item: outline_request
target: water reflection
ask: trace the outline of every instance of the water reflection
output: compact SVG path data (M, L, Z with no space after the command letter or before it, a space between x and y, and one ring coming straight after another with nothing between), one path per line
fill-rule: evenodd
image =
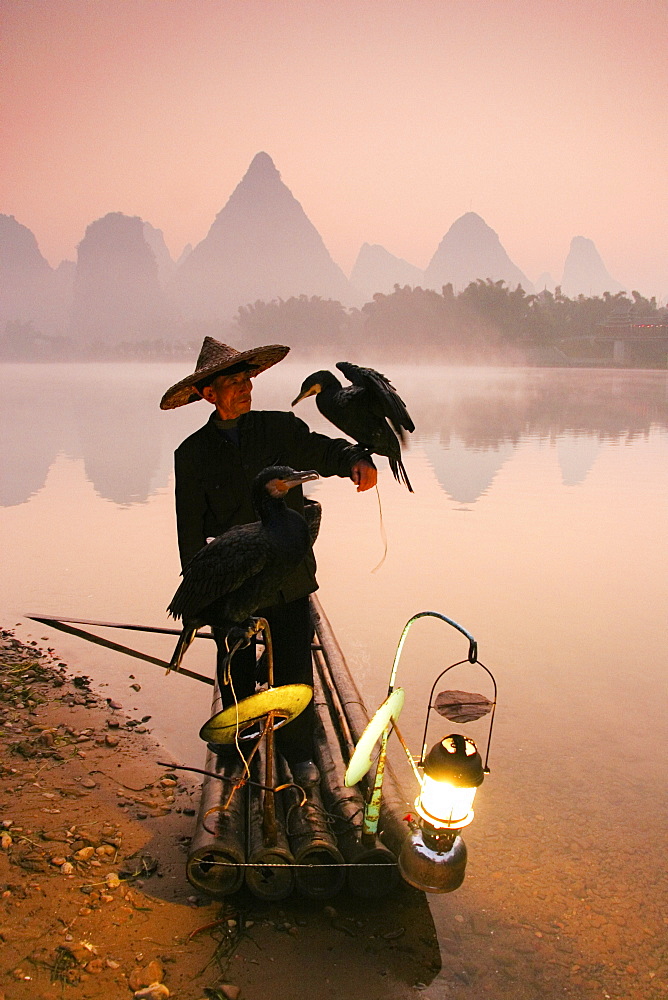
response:
M580 485L594 461L601 441L629 441L648 435L652 426L668 427L667 373L649 372L412 368L399 368L390 374L409 406L417 428L411 443L423 447L442 487L455 501L472 503L484 494L520 442L531 437L558 443L564 485ZM4 365L0 369L0 415L4 429L0 446L3 471L0 506L20 505L42 488L57 454L83 459L86 475L100 497L121 505L141 503L168 484L174 448L184 436L205 421L209 413L200 404L163 414L156 405L164 389L182 375L183 365ZM255 406L287 408L307 368L287 361L257 382ZM332 432L313 407L299 414L313 426Z
M504 442L495 447L479 448L470 448L460 439L451 434L447 449L439 442L426 440L423 444L424 449L441 487L455 500L463 504L473 503L488 491L498 472L517 447L509 442Z
M173 445L168 426L156 403L156 393L171 375L150 366L125 365L5 365L0 370L0 416L4 430L0 444L3 470L0 505L11 506L25 502L43 487L48 473L58 455L83 460L86 477L101 498L122 505L142 503L167 484L171 473Z
M582 484L585 480L601 450L600 440L592 434L582 435L576 435L570 433L559 438L557 442L557 454L562 473L562 481L565 486L576 486Z
M78 433L78 442L87 478L101 497L119 504L142 503L158 489L167 485L172 463L164 461L162 415L147 397L146 388L142 385L120 386L114 380L94 379L80 388L71 410Z
M405 460L416 494L397 486L383 462L380 489L389 554L375 574L382 550L377 497L336 478L313 485L325 508L317 550L322 603L369 706L382 702L403 623L419 610L439 610L470 628L500 684L490 774L477 800L475 820L465 838L471 854L467 878L458 893L431 901L445 973L422 994L430 1000L488 995L504 1000L550 997L654 999L665 993L665 843L668 820L665 787L665 619L668 548L668 401L666 373L408 368L389 371L418 425ZM4 544L7 571L0 580L0 623L12 624L29 609L93 619L168 624L164 609L179 580L173 505L168 489L173 447L209 416L204 403L161 414L157 400L183 373L183 366L6 366L2 371ZM209 688L40 627L32 635L47 638L74 670L89 674L137 717L152 715L156 734L180 760L199 765L204 752L197 732L209 709ZM438 671L467 651L458 633L426 623L406 644L399 681L408 691L401 727L410 747L419 749L428 690ZM257 379L256 407L285 408L312 366L286 362ZM170 636L137 637L130 644L163 659L173 651ZM213 670L211 643L200 642L188 654L190 668L204 673ZM331 430L307 401L301 414L314 428ZM479 691L479 678L466 674L452 686ZM407 763L393 743L393 759L410 787Z
M64 428L61 422L45 418L43 412L36 406L34 398L35 393L32 382L18 384L4 371L0 396L0 405L2 414L0 440L0 506L5 507L20 504L41 489L55 457L63 447Z
M606 441L632 440L648 434L652 426L668 427L668 375L664 372L627 372L606 370L488 369L425 368L402 371L401 388L415 418L417 439L436 435L442 447L449 447L451 436L457 435L467 448L496 448L503 442L517 443L528 435L553 440L562 434L591 435Z

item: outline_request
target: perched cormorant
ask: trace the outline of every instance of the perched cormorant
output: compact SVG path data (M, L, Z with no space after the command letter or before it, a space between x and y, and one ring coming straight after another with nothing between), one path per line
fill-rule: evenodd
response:
M409 491L413 491L401 458L401 445L405 444L405 432L413 432L414 424L403 401L385 376L371 368L364 368L348 362L339 362L336 366L353 385L344 387L330 371L324 370L313 373L304 380L299 394L291 405L315 393L318 410L337 427L364 447L370 452L388 457L391 470L396 480L405 484Z
M198 628L205 623L227 628L241 624L259 609L271 603L285 578L303 559L313 541L305 518L286 505L284 498L291 487L319 478L315 471L300 472L286 466L273 466L263 469L254 480L252 489L253 503L260 521L234 526L201 548L184 568L182 581L167 609L173 618L182 619L184 625L170 664L173 669L177 669Z

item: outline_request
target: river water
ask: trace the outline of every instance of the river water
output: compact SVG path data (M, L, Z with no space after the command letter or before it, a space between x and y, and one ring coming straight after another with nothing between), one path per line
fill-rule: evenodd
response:
M662 371L394 367L389 372L417 424L404 458L415 494L397 484L380 458L379 495L358 494L347 480L321 480L308 491L323 503L323 524L316 548L321 600L370 708L383 700L400 631L411 616L427 609L453 618L477 639L480 659L496 676L499 694L488 775L478 795L475 821L466 833L470 861L465 884L455 895L430 899L445 968L425 996L476 996L476 975L496 974L496 997L656 997L665 995L668 970L666 944L666 612L668 596L668 374ZM204 754L196 730L209 713L210 688L25 621L26 612L161 626L179 575L173 508L172 452L177 443L209 417L205 402L162 413L157 406L163 391L183 375L184 364L4 365L0 370L2 416L0 510L4 572L0 587L0 623L56 647L63 658L136 716L152 715L149 725L177 758L200 767ZM429 689L439 671L468 655L468 643L457 631L432 618L413 625L400 662L398 682L407 692L401 727L414 753L419 752ZM286 361L256 381L254 407L286 409L310 367ZM168 659L173 639L104 629L101 634ZM467 664L449 674L447 686L491 694L486 673ZM212 673L212 645L201 640L188 654L186 666ZM333 433L308 399L296 410L313 428ZM487 746L486 720L469 727L480 747ZM437 716L430 721L429 742L445 735ZM395 750L396 764L408 786L412 778ZM448 965L457 964L459 979L447 978Z

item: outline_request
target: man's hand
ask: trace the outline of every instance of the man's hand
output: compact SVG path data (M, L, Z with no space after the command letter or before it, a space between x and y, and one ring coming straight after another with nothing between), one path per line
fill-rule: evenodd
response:
M351 470L350 477L357 487L357 492L362 492L370 489L376 486L377 480L377 469L371 462L364 460L360 460L352 466Z

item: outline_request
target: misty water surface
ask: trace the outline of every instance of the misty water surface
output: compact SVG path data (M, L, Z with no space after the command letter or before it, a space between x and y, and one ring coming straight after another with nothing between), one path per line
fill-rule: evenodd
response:
M324 504L323 525L316 549L322 602L371 708L383 699L395 648L405 621L419 610L434 610L456 619L478 639L480 658L496 675L500 696L488 777L479 794L475 821L466 837L470 853L469 874L457 900L499 909L533 906L568 912L593 892L607 917L631 904L646 922L658 910L665 869L666 629L668 542L668 379L665 372L569 370L396 368L388 372L406 401L417 428L404 459L416 494L396 484L381 458L380 493L388 551L383 563L377 494L358 495L347 480L321 480L309 490ZM13 625L29 610L110 621L169 625L164 610L179 580L173 507L172 452L181 439L209 417L205 402L162 413L157 406L163 391L183 375L184 365L6 365L1 369L3 579L0 592L1 624ZM91 674L130 710L152 715L154 730L179 760L200 766L204 755L196 734L209 709L210 689L38 626L21 627L19 635L47 636L73 668ZM398 678L408 694L403 727L414 752L418 752L427 694L436 673L468 652L462 636L437 621L417 624L406 643ZM309 367L286 361L256 381L254 406L287 408ZM170 639L117 632L113 637L164 657L172 651ZM464 667L449 686L490 693L480 668ZM212 671L212 645L202 640L188 655L191 668ZM310 399L295 411L315 429L328 429ZM487 728L476 722L469 733L484 746ZM404 761L396 759L408 786L412 782ZM131 691L132 676L141 682L142 692ZM434 722L431 742L443 734Z

